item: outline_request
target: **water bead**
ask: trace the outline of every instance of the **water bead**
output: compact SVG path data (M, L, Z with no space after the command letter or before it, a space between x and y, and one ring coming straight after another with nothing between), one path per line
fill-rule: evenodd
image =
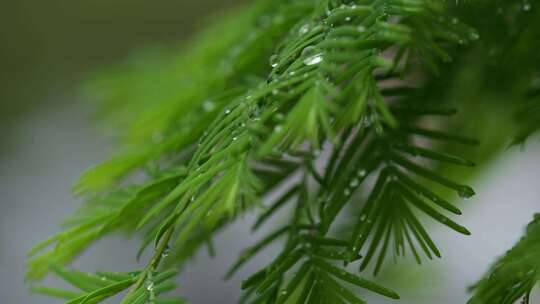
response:
M206 112L210 112L214 110L216 106L212 100L205 100L202 105L203 110Z
M323 54L316 47L312 46L308 46L302 50L302 55L304 58L304 64L309 65L313 65L321 63L323 60Z
M269 61L271 67L273 68L277 67L278 63L278 55L276 54L274 54L270 56Z
M303 35L309 32L310 28L310 26L307 22L306 24L302 25L299 29L298 31L300 35Z

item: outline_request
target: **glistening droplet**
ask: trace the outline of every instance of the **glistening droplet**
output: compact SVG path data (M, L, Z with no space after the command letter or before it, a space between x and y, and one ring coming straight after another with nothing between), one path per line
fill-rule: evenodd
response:
M468 198L472 197L475 193L474 191L471 187L465 186L461 186L457 191L459 196L463 198Z
M313 65L321 63L323 60L323 54L313 46L308 46L302 50L302 55L304 58L304 64L309 65Z
M274 68L278 65L278 55L276 54L274 54L270 56L269 61L271 67Z

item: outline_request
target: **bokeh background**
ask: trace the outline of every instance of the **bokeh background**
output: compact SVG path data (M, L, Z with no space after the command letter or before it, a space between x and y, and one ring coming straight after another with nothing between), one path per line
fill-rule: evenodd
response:
M84 169L107 157L114 149L114 142L92 121L95 105L78 97L79 84L89 75L109 65L129 59L134 54L149 48L176 48L182 45L217 12L234 7L240 1L228 0L166 0L155 2L139 0L48 1L18 0L0 3L0 154L0 294L2 303L59 303L53 299L33 295L28 292L29 283L24 282L25 254L35 243L60 230L60 221L75 210L80 202L69 193L73 183ZM519 147L505 150L472 183L478 194L470 200L460 202L464 212L460 222L472 231L472 236L465 237L436 225L431 229L443 252L443 259L428 262L420 267L413 267L404 263L392 268L379 279L400 292L403 304L424 303L464 303L467 298L467 287L481 276L496 256L504 253L519 237L534 212L540 211L540 189L538 183L540 168L540 142L531 139L523 151ZM248 216L225 230L216 239L217 257L211 258L203 249L179 278L180 288L178 292L193 303L234 303L239 298L241 277L257 269L257 264L271 257L277 249L272 247L231 281L223 282L223 275L240 250L261 235L251 235L248 229L254 218ZM86 270L130 270L139 266L132 258L139 245L136 239L126 240L120 237L111 237L99 242L76 262L76 266ZM366 295L370 303L392 303L381 297Z

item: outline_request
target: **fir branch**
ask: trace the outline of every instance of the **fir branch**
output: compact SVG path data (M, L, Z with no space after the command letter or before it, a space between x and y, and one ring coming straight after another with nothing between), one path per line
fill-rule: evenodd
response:
M476 144L471 138L425 128L418 123L418 117L432 114L445 115L454 112L440 109L418 109L404 102L416 96L403 78L419 71L424 64L438 74L440 62L450 59L445 46L463 44L478 39L473 28L452 22L444 2L427 0L319 1L297 0L292 1L261 1L245 9L239 18L232 17L219 24L180 60L179 67L197 57L182 73L175 69L170 74L183 74L179 96L153 105L142 101L136 113L151 113L136 122L127 136L133 148L87 172L75 188L82 193L102 192L96 200L90 200L71 224L73 228L38 245L32 255L55 243L55 248L31 260L29 278L39 278L45 275L51 265L68 263L95 240L119 229L145 232L142 250L153 243L156 250L145 268L129 277L75 297L73 293L43 288L36 289L50 295L69 296L76 303L93 303L131 287L121 304L159 302L158 294L173 287L156 285L170 263L182 263L216 231L258 202L261 197L279 188L279 183L296 173L302 177L262 214L255 229L284 204L295 203L295 209L289 224L250 248L231 269L230 275L251 257L280 236L288 237L283 251L271 264L245 281L244 287L258 293L255 301L283 302L295 293L299 302L314 303L322 299L335 303L363 303L360 299L341 285L349 283L394 299L399 297L395 292L332 264L336 261L350 263L360 259L360 251L368 247L360 268L367 267L380 243L382 248L374 270L380 269L391 240L397 254L404 254L406 241L415 257L420 261L413 238L428 256L441 254L412 210L412 206L441 223L463 234L468 234L467 230L438 211L439 207L459 215L459 210L430 189L430 183L446 187L467 198L475 193L471 188L441 176L426 164L412 161L411 155L431 161L471 166L471 161L414 143L418 137L453 143ZM352 192L365 187L366 178L378 174L378 180L362 210L352 236L347 240L329 235L338 215L348 203L354 203ZM119 181L132 171L157 161L174 170L147 169L149 183L123 189ZM333 149L323 172L319 173L315 164L325 143ZM213 38L236 28L235 33L227 35L219 45ZM299 269L298 275L289 280L287 276L297 264ZM89 283L89 276L78 274L80 281ZM278 46L274 55L270 50L277 42ZM426 185L420 183L416 177L422 178ZM171 256L163 259L169 249Z
M508 304L514 303L520 299L524 299L524 303L528 303L529 296L533 288L539 280L540 242L540 215L535 214L533 219L527 226L524 236L508 251L493 264L487 274L470 289L475 293L468 303L473 304L493 303Z

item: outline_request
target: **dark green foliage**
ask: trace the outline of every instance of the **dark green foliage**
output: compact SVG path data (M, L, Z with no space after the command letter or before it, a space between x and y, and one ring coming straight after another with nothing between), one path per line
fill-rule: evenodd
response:
M68 299L70 303L94 303L126 290L122 303L182 303L176 300L161 300L159 294L173 288L169 280L177 273L171 268L184 264L203 244L211 244L212 235L242 214L251 210L261 212L252 229L259 229L282 207L294 210L286 223L243 252L226 276L230 277L259 252L280 239L286 241L280 254L270 263L244 281L243 288L247 290L243 303L365 303L353 288L363 289L397 300L397 293L355 274L371 265L377 275L388 256L412 255L420 264L424 254L429 259L442 256L422 219L426 216L466 236L471 233L448 216L462 213L451 201L450 191L465 199L475 194L464 178L475 165L469 159L479 142L457 127L461 119L474 119L485 130L495 112L477 117L466 117L488 110L473 111L476 104L459 101L462 92L488 92L491 84L482 81L460 84L461 74L484 75L487 71L501 77L514 63L506 60L495 74L491 66L462 64L458 61L475 56L497 43L491 36L477 44L480 33L455 16L461 17L483 31L507 19L529 36L532 31L525 25L537 23L531 16L514 11L512 3L497 3L507 17L494 14L483 23L468 18L468 10L488 10L482 1L455 6L440 0L261 0L215 22L189 48L179 54L158 54L145 64L118 68L97 77L90 88L102 90L104 104L102 116L123 129L124 152L86 172L74 189L87 200L81 209L68 221L66 230L38 245L30 253L28 278L40 279L51 270L82 291L75 292L35 286L37 292ZM118 231L144 236L138 257L150 246L155 252L144 268L129 274L108 273L88 274L62 268L99 238ZM529 100L526 108L517 114L520 119L515 142L521 142L538 128L538 89L530 83L539 67L506 83L510 95ZM493 154L512 134L491 130L485 139L490 144L481 153ZM503 30L504 51L528 54L529 48L508 48L507 41L518 39L524 44L531 39ZM338 233L339 215L347 207L355 212L347 233ZM138 173L147 180L139 185L125 186L127 180ZM503 290L509 286L495 277L477 286L496 284ZM457 116L449 102L464 108ZM274 201L263 201L271 193L278 195ZM496 101L492 107L506 113Z

